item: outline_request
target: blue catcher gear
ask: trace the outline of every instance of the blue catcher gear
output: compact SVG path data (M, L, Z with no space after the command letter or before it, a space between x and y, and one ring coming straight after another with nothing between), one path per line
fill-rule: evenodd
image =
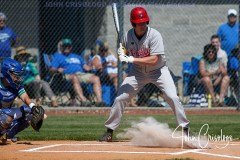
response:
M1 72L4 77L5 78L12 88L17 89L18 89L18 87L22 84L23 80L23 76L24 70L20 63L19 62L14 60L10 58L7 58L3 60L1 66Z
M28 127L32 119L31 108L25 105L24 105L19 108L6 108L0 109L0 136L5 134L8 136L6 137L12 139L15 135L23 130Z

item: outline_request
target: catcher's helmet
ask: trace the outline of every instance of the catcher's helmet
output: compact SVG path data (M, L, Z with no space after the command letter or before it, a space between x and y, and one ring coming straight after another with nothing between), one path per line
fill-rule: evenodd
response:
M18 89L18 87L22 84L23 80L23 78L24 70L19 62L10 58L7 58L3 60L1 64L1 72L4 77L10 85L12 88L17 89Z
M148 24L150 20L146 10L142 7L136 7L134 8L133 8L131 12L130 19L131 23L134 24L140 23L147 22L147 24Z

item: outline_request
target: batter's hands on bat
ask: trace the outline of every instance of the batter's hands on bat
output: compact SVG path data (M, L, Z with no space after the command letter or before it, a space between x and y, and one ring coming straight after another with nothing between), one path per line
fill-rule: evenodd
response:
M119 58L121 62L132 63L133 63L134 59L134 57L132 56L123 55L119 55Z
M126 55L126 50L124 46L123 47L122 43L120 43L120 47L118 49L118 55Z

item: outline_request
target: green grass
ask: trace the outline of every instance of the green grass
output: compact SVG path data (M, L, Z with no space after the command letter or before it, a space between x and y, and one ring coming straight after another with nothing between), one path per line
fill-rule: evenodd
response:
M106 116L49 116L45 121L39 133L36 132L30 127L17 135L21 140L96 140L102 135L105 130L104 123L107 118ZM222 129L224 135L231 135L235 139L240 140L240 133L239 135L240 128L240 119L239 115L189 115L188 117L191 122L191 132L198 133L203 124L209 124L209 130L208 134L213 135L220 135ZM120 126L116 131L116 133L122 132L126 128L130 127L132 121L139 121L143 117L148 117L152 115L148 115L146 116L123 116L122 122ZM174 115L155 115L151 117L153 117L158 121L162 123L167 123L172 128L176 128L176 123Z

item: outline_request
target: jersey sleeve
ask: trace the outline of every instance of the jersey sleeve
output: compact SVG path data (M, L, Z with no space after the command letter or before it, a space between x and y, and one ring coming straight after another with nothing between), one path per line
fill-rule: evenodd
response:
M18 94L19 98L23 93L27 93L26 92L23 86L20 86L18 90Z
M155 55L164 54L164 49L163 40L161 34L159 32L155 31L152 36L152 38L150 42L150 55Z

